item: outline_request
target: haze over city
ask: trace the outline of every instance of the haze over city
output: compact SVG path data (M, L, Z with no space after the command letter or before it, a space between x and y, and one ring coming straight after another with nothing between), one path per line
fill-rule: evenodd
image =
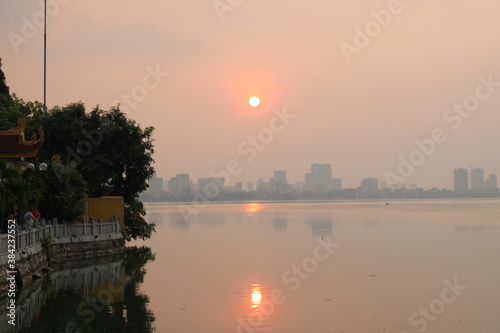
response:
M435 332L445 333L500 332L500 291L498 287L500 242L500 155L497 148L500 141L500 0L417 0L198 0L100 1L51 0L5 1L0 1L0 319L0 332L79 332L196 333L232 332L321 333L331 332L388 333Z
M399 176L400 156L419 162L404 182L422 187L453 188L453 169L475 165L485 169L487 173L500 174L500 160L495 144L500 141L499 121L500 91L500 47L496 33L500 28L498 1L371 1L367 2L264 0L241 1L229 10L215 7L213 1L186 0L177 2L156 0L140 3L133 1L54 1L47 28L47 102L49 108L82 100L89 109L97 105L106 109L119 103L124 111L143 126L155 126L155 169L158 175L169 178L179 173L189 173L193 179L209 177L211 172L226 170L229 161L237 161L241 170L230 182L246 182L269 176L276 170L286 170L290 182L301 181L313 163L331 163L334 176L342 178L343 187L357 187L363 178L375 178L384 181L388 171ZM43 32L35 19L42 8L37 1L0 3L1 54L3 67L11 91L24 100L43 100ZM253 107L248 104L251 96L260 97L260 105ZM363 33L368 26L374 30Z

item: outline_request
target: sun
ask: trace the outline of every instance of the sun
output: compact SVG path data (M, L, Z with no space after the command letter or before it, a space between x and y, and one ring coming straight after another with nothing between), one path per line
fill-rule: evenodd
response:
M260 102L260 99L258 97L254 96L250 98L249 101L250 106L255 107L259 106Z

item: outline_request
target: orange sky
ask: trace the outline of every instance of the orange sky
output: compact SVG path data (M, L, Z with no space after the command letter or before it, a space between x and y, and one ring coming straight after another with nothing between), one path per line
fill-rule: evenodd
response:
M434 129L441 128L447 137L404 181L424 187L452 187L452 169L469 163L483 167L486 173L500 174L500 159L497 153L500 95L500 86L456 129L443 119L445 111L474 94L481 76L500 80L499 2L494 0L463 1L459 0L417 1L401 0L396 9L396 1L284 0L244 0L219 16L211 0L159 1L93 1L48 0L55 14L48 16L48 107L82 100L90 108L98 104L105 109L132 92L138 97L127 113L144 126L155 126L156 166L159 175L167 179L178 173L189 173L194 180L224 169L229 160L240 162L241 172L230 181L254 181L259 177L270 178L274 170L287 169L289 181L302 180L312 163L331 163L334 173L343 179L344 188L358 186L363 178L372 177L384 182L387 171L398 175L399 155L407 159L417 148L415 141L429 138ZM8 84L13 92L26 100L43 100L43 33L36 25L41 8L37 1L2 1L0 5L1 56ZM274 107L297 116L249 162L237 150L241 144L270 125ZM346 43L355 46L356 26L363 30L369 24L379 30L372 33L371 41L347 59L340 47ZM246 102L251 95L259 95L263 104L254 110ZM395 10L382 26L375 21L374 10L380 19L388 8ZM157 81L147 78L149 90L144 89L145 78L157 69L162 73Z

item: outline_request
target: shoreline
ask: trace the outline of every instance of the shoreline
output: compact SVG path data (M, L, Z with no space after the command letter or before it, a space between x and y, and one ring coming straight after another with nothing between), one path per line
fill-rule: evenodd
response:
M99 257L123 252L125 248L125 243L123 238L115 239L99 241L95 244L92 242L83 242L64 244L58 244L54 246L50 261L47 257L46 253L42 250L28 257L19 260L16 266L16 281L18 290L26 288L35 281L43 277L44 273L50 273L52 264L60 264L77 259L86 258L99 258ZM7 282L8 271L7 264L0 265L0 298L6 295L8 288L8 280Z
M125 248L125 240L120 230L118 222L104 222L106 223L50 225L37 229L19 232L15 237L15 245L16 249L14 253L7 249L8 235L2 233L0 240L0 297L9 290L9 276L15 275L15 281L18 289L31 282L42 277L41 271L49 272L52 263L87 257L99 257L99 255L123 252ZM8 260L15 261L14 270Z
M199 204L231 204L254 203L338 203L343 203L358 202L362 203L379 202L424 202L457 202L461 201L465 202L482 201L500 201L500 197L483 198L473 197L470 198L456 197L454 198L401 198L385 199L379 198L367 199L361 198L363 199L299 199L281 200L277 199L233 200L219 200L209 201ZM193 201L162 201L142 201L143 204L154 205L170 205L193 204Z

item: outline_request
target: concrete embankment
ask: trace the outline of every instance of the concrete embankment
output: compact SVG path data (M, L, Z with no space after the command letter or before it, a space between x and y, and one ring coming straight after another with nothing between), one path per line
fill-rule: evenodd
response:
M105 223L79 224L49 225L41 228L18 232L14 238L6 234L0 235L0 294L6 293L9 288L9 276L14 275L18 285L23 285L39 277L43 268L50 266L50 261L60 262L71 259L86 257L96 257L103 254L123 252L125 244L119 222L107 222ZM10 265L9 259L14 258L14 270ZM9 246L15 244L15 251ZM8 273L13 270L17 273Z

